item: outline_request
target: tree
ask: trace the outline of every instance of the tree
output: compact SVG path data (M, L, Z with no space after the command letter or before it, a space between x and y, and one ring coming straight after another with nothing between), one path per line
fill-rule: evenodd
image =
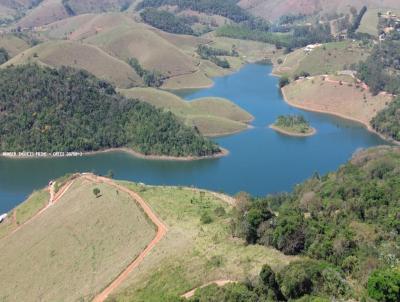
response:
M279 81L279 87L282 88L290 83L290 81L288 77L286 76L282 76Z
M400 301L400 271L395 269L381 269L383 270L378 270L372 273L368 280L368 295L372 298L380 302L396 302Z
M0 65L8 61L9 59L9 55L6 49L2 47L1 49L0 47Z
M96 198L100 197L100 194L101 192L99 188L95 188L93 189L93 193L96 197Z

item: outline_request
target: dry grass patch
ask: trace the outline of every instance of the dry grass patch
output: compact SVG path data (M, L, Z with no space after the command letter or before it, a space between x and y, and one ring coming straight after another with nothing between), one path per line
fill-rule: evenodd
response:
M96 184L80 179L69 190L58 203L48 209L40 216L11 236L0 240L0 301L90 301L94 295L107 285L142 251L155 235L154 226L148 220L136 203L126 193L118 191L114 188L103 184ZM102 196L97 199L93 192L93 188L99 188Z
M62 3L62 0L43 0L38 6L27 12L26 16L21 19L17 24L22 27L33 27L45 25L56 21L61 19L68 18L69 16Z
M145 69L152 70L156 70L160 72L165 76L170 77L192 73L198 70L199 61L191 56L185 53L165 39L151 30L145 25L132 22L128 25L115 27L107 31L103 31L85 40L85 42L95 45L121 60L125 61L133 57L138 59L140 63Z
M320 76L309 79L304 79L293 82L289 85L284 87L283 91L288 102L294 106L310 110L319 111L337 115L350 119L358 121L368 126L370 121L378 112L386 107L391 101L393 97L383 94L374 96L367 90L353 83L343 83L343 84L327 82Z

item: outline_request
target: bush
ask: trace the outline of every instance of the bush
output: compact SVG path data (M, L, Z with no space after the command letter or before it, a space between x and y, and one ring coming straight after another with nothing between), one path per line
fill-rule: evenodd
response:
M288 77L286 76L282 76L279 81L279 87L282 88L290 83L290 81Z
M204 212L201 216L200 220L202 224L209 224L213 222L213 219L209 213Z
M368 280L368 295L372 298L380 302L396 302L400 301L400 271L395 269L382 269L384 270L379 270L372 273Z
M224 208L222 207L217 207L214 211L215 215L218 217L222 217L226 215L226 212Z

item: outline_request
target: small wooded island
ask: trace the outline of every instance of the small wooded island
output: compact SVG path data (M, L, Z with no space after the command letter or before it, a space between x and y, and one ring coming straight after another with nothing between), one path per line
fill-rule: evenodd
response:
M311 136L316 133L316 129L310 126L309 122L301 115L280 115L274 124L270 125L270 128L276 131L287 135L294 136Z

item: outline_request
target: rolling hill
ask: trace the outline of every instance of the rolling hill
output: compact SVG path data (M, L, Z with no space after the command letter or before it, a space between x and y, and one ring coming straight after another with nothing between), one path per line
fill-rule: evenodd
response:
M310 14L322 12L322 13L337 12L348 12L350 6L354 6L358 9L365 5L372 8L375 7L400 8L400 2L396 0L240 0L239 5L249 11L254 15L266 18L270 20L277 20L281 15L296 14Z
M0 48L5 48L11 58L26 50L30 48L31 46L23 39L15 35L9 34L2 34L4 35L0 35Z
M126 88L143 84L142 80L128 64L111 56L97 47L90 45L72 41L52 41L40 44L21 53L6 63L5 66L26 64L35 62L41 64L54 67L69 66L79 69L85 69L99 78L110 82L119 87Z
M173 94L166 91L159 90L152 88L134 88L119 91L127 97L141 100L149 103L159 108L163 108L172 112L183 120L188 125L192 127L196 127L204 136L220 136L235 133L249 128L247 124L253 119L253 116L228 100L217 98L204 98L188 102Z
M155 227L143 212L140 206L126 193L106 184L92 182L83 178L74 181L68 191L38 216L12 233L0 239L0 246L1 250L0 261L1 282L0 297L9 301L74 301L78 300L89 301L100 291L118 276L123 269L148 245L155 235ZM42 204L48 204L48 194L44 191L38 197ZM32 205L34 199L30 198L23 205L26 209ZM93 192L95 188L99 188L101 196L97 197ZM30 212L31 217L38 212Z
M286 256L272 248L245 245L243 240L232 240L228 227L235 200L225 195L191 188L155 187L126 182L116 182L88 174L57 180L56 185L59 190L50 206L48 202L49 193L44 190L36 193L23 204L25 209L33 206L38 209L25 215L25 223L15 229L5 229L15 223L13 210L5 223L0 225L0 273L0 280L3 285L0 289L0 298L7 297L7 301L59 301L90 301L117 278L120 273L130 267L137 255L143 252L155 235L154 225L143 211L143 203L147 204L156 217L166 225L167 232L130 274L125 274L120 283L111 293L110 299L137 301L165 301L169 298L175 298L196 287L217 279L243 280L247 277L257 276L263 264L268 263L276 270L280 270L298 257ZM138 193L143 201L136 203L129 192ZM44 208L37 207L38 202L34 198L39 199ZM209 216L211 220L204 222L204 215ZM96 187L101 192L97 195L93 194Z
M62 0L44 0L37 6L26 12L25 16L17 22L17 26L24 28L30 28L45 25L51 23L55 21L69 17L69 15L62 3Z

